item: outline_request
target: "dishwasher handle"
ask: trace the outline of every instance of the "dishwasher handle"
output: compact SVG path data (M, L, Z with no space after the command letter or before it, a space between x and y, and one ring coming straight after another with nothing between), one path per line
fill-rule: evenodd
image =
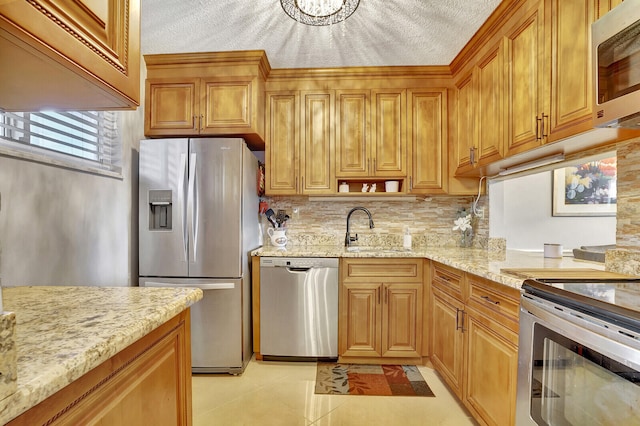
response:
M302 274L307 272L311 270L313 268L311 267L286 267L286 270L290 273L294 273Z

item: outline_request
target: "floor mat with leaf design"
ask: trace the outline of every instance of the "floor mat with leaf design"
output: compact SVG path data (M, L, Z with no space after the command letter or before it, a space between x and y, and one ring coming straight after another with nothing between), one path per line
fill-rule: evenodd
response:
M402 396L428 396L433 397L434 395L416 366L406 365L364 365L331 363L319 362L317 368L315 394L324 394L363 395Z

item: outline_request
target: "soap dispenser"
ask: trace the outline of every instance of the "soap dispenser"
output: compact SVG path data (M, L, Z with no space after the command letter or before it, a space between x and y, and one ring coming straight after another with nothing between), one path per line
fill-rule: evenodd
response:
M406 250L411 250L412 246L412 238L408 227L405 227L403 241L403 248Z

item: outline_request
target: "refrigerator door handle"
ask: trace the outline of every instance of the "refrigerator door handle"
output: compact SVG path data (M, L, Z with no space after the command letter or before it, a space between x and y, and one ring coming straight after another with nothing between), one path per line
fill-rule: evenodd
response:
M178 204L181 210L181 222L182 228L181 226L183 241L183 245L184 261L187 262L188 260L188 240L187 225L186 204L184 187L185 185L185 176L187 173L187 157L185 153L182 153L180 157L180 166L178 190Z
M195 263L197 260L197 224L198 216L197 218L198 204L196 186L196 166L197 156L195 153L191 153L190 158L189 171L188 200L187 207L190 220L191 236L191 241L193 248L193 255L191 261Z
M232 282L228 283L223 282L221 283L199 284L190 284L186 283L184 284L180 284L157 282L153 282L149 281L145 283L145 287L156 287L179 288L189 287L198 288L204 290L218 290L235 289L235 283Z

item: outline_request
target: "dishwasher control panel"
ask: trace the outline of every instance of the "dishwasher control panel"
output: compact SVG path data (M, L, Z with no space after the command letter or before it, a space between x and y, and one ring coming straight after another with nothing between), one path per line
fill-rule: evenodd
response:
M339 262L339 258L323 258L315 257L311 258L301 257L260 257L260 268L271 267L281 267L304 268L338 268Z

